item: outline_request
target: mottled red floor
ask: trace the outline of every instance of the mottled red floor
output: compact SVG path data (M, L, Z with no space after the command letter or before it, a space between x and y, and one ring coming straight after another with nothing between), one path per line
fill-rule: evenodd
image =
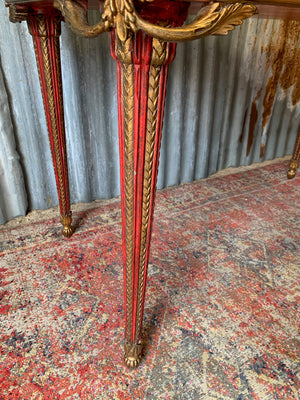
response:
M246 400L299 399L300 385L299 305L300 301L300 173L292 182L286 179L287 162L279 162L263 167L165 190L158 192L151 253L144 327L146 344L145 355L141 366L133 372L125 368L122 361L123 322L120 207L119 200L73 215L78 229L70 240L60 238L60 226L56 219L44 220L16 228L3 227L0 231L0 355L0 399L107 399Z

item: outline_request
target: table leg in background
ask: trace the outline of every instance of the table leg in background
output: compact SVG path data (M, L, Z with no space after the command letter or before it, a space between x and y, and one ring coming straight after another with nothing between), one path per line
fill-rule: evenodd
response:
M297 135L296 142L294 148L292 157L289 164L289 169L287 173L288 178L291 179L295 177L296 171L298 167L300 159L300 128Z
M70 201L68 176L64 115L63 104L62 85L60 55L60 47L59 42L61 19L60 13L54 10L44 14L29 14L27 19L28 27L33 39L36 58L47 123L50 144L55 174L58 193L61 217L61 222L63 226L62 233L65 237L70 237L74 231L71 226L72 220L70 206Z

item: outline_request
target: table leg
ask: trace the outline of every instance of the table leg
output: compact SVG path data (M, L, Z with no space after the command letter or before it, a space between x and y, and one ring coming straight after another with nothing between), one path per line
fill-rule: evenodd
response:
M117 70L119 103L119 131L122 209L124 281L125 285L125 364L130 367L135 367L140 363L142 347L142 323L144 306L147 271L156 187L162 126L168 66L174 57L176 44L162 42L140 32L129 37L127 41L122 44L111 32L111 49L113 57L117 60Z
M60 32L61 16L55 11L46 15L40 14L29 14L27 19L29 30L33 38L35 52L46 117L50 144L55 174L58 193L61 217L61 222L63 226L62 234L67 237L71 237L73 230L71 225L72 221L70 206L67 159L64 118L61 71L59 38Z
M294 148L292 157L289 164L289 169L287 173L287 177L290 179L294 178L299 164L300 158L300 129L299 131L296 140L295 146Z

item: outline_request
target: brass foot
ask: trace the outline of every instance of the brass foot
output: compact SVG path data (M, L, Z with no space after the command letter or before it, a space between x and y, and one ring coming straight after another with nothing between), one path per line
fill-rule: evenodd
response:
M125 351L124 360L127 367L132 369L138 367L138 364L139 366L141 360L142 344L134 344L126 342L125 343L124 347Z
M291 179L295 177L296 173L296 172L295 170L290 168L287 173L288 180L289 179Z
M291 161L289 165L289 169L287 173L287 177L290 179L294 178L296 174L296 170L298 166L298 162L296 161Z
M69 215L61 216L61 222L63 226L62 232L63 236L68 237L68 238L72 236L74 230L72 226L71 225L72 221L72 217L71 214Z

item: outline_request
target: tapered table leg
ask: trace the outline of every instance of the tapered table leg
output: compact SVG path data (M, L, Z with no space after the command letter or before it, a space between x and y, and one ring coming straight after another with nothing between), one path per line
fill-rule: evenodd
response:
M111 37L111 48L113 57L117 60L118 92L119 96L119 131L121 182L123 245L123 252L125 291L125 364L130 367L135 367L140 363L142 346L142 324L148 261L153 215L161 137L164 104L168 66L175 54L175 43L165 43L140 32L130 37L125 43L120 43L112 32Z
M287 177L290 179L294 178L299 164L300 158L300 130L299 130L294 148L292 157L289 164L289 169L287 173Z
M71 224L72 220L70 208L70 202L68 178L65 131L63 105L62 86L59 42L61 18L59 13L54 10L43 14L29 14L27 18L28 26L33 39L36 58L47 123L50 144L55 174L58 193L61 217L61 222L63 226L62 232L64 236L70 237L73 231Z

